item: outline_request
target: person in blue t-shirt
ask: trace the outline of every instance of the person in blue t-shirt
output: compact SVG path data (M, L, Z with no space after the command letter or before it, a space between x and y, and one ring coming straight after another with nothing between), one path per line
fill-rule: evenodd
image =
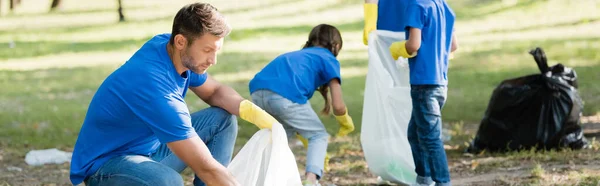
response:
M408 127L407 136L410 143L417 174L417 183L422 184L431 184L431 179L438 185L450 185L450 178L446 156L442 140L440 139L442 122L441 111L446 100L448 79L447 77L449 57L458 47L454 31L455 14L444 0L417 0L409 2L406 9L404 25L407 40L393 43L390 47L391 56L395 59L402 57L409 59L412 106L412 116Z
M403 28L406 14L405 13L406 7L409 1L410 0L365 0L365 3L363 4L364 12L364 20L363 37L363 41L364 45L368 45L368 35L371 31L376 30L384 30L396 32L404 32L405 29Z
M193 185L239 185L226 168L231 160L237 132L237 115L261 128L268 128L277 123L275 119L250 101L243 98L233 89L218 82L205 72L217 62L216 53L221 49L224 37L229 34L231 29L223 16L212 5L203 3L192 3L181 8L175 16L171 34L156 35L148 41L123 65L110 74L100 86L92 99L75 145L71 163L70 176L72 184L77 185L83 182L88 185L184 185L183 180L179 173L189 166L197 174ZM212 107L191 114L184 100L188 88Z
M304 182L305 186L312 185L319 185L317 180L321 178L323 174L329 135L308 100L312 98L314 92L318 90L324 98L325 104L322 114L329 115L331 105L333 105L333 112L340 125L338 136L344 136L354 130L354 125L342 97L340 69L340 63L336 58L342 47L342 40L340 32L333 25L321 24L313 28L309 35L308 40L301 50L286 53L277 57L268 64L259 72L254 77L249 83L249 87L253 102L280 121L290 139L297 134L308 140L308 148L306 166L306 178ZM331 99L327 96L331 89Z

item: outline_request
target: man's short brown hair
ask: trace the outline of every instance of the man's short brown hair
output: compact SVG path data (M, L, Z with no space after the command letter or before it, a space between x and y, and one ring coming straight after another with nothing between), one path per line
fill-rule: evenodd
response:
M188 41L188 45L191 45L195 39L207 33L220 37L225 37L230 33L231 29L226 20L218 11L215 7L207 3L194 3L185 6L179 10L174 19L170 40L170 44L174 45L174 37L178 34L182 34Z

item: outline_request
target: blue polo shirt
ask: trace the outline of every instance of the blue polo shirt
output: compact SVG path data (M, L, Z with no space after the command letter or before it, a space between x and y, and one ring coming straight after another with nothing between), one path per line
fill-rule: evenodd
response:
M377 29L378 30L384 30L398 32L404 32L405 19L406 15L405 13L406 7L409 1L410 0L378 0L378 5Z
M406 11L406 38L409 38L408 28L417 28L422 31L421 46L418 52L417 56L409 59L410 77L410 83L414 85L447 85L448 81L447 75L448 67L448 62L451 46L452 33L454 28L455 14L444 0L415 0L408 4Z
M197 74L188 70L182 74L178 74L167 53L166 49L170 34L162 34L152 38L141 47L127 62L107 77L98 89L92 99L75 145L71 163L70 176L71 182L75 185L80 184L86 177L95 173L107 160L120 155L149 155L155 152L160 143L166 143L190 138L198 135L191 124L191 118L184 99L189 86L201 86L206 80L208 74Z
M258 73L254 77L249 84L250 93L263 89L272 91L293 102L301 104L307 103L317 88L321 86L329 83L332 79L337 78L341 84L340 67L340 63L330 51L324 48L318 47L312 47L283 54L274 59L268 64Z

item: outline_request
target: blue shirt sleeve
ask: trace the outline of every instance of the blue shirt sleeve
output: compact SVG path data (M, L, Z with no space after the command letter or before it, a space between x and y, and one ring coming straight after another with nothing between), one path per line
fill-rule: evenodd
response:
M411 4L407 6L406 11L406 18L405 23L406 25L404 27L407 32L409 28L417 28L422 30L425 24L426 17L425 10L422 6L420 6L417 4Z
M341 85L340 65L339 61L334 57L333 56L331 57L327 57L323 58L323 63L324 65L320 75L325 82L324 83L318 86L329 83L332 79L337 78L340 82Z
M196 87L200 86L205 83L205 82L207 78L207 73L199 74L195 73L191 71L189 71L190 73L190 87Z

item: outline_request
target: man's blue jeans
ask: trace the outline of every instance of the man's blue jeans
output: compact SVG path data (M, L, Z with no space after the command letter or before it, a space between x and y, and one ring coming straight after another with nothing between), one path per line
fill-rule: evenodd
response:
M180 174L187 166L186 164L170 151L166 144L161 144L156 152L149 157L140 155L128 155L115 157L106 162L96 173L85 180L86 185L90 186L103 185L129 185L133 186L170 185L184 185L183 180ZM223 165L226 166L230 163L237 134L237 121L235 116L220 108L213 107L202 110L191 115L192 120L192 124L199 136L206 145L215 159ZM194 182L194 186L204 186L205 184L196 176Z
M413 107L412 114L408 128L407 136L410 143L417 174L417 183L428 185L432 184L432 180L438 185L450 185L450 178L446 156L441 137L442 122L441 115L441 110L445 102L447 94L447 90L446 86L432 85L411 85L411 91L412 105Z

